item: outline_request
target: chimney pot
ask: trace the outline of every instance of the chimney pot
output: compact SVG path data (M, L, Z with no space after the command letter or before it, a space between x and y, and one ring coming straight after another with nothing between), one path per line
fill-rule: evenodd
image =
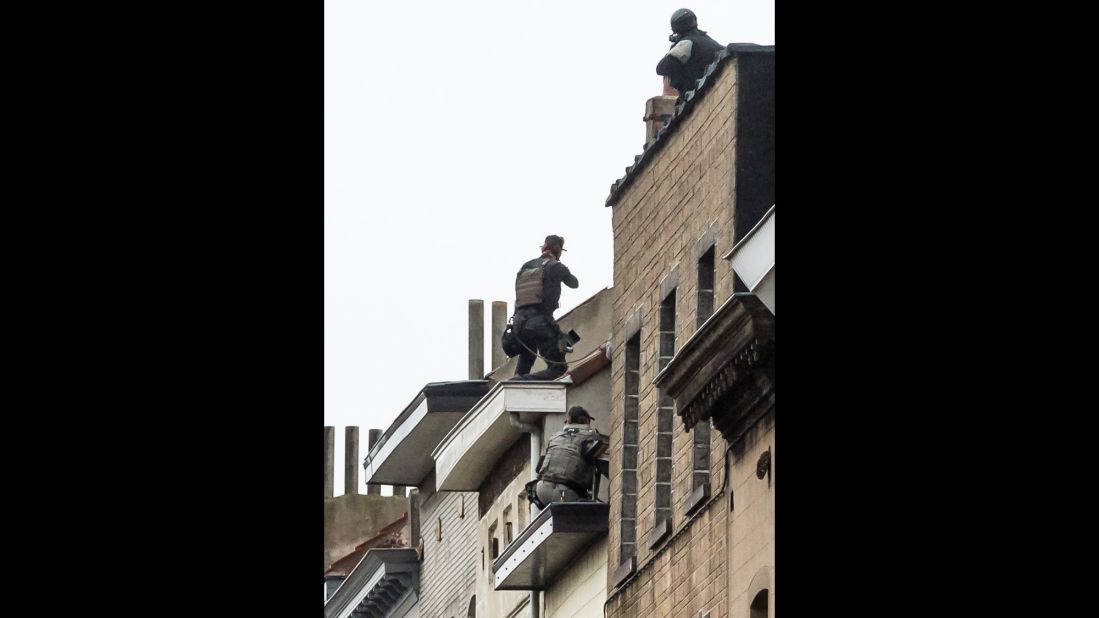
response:
M324 498L332 498L334 493L334 447L335 435L334 426L324 426Z
M502 334L506 326L507 318L507 303L503 301L493 301L491 309L492 313L491 318L492 322L492 336L491 340L492 344L491 358L493 370L503 365L507 360L502 348Z
M349 495L358 494L358 464L359 442L359 428L356 426L349 426L345 428L345 487L344 494Z
M468 301L469 307L469 357L468 380L482 380L485 374L484 367L484 300L472 299Z
M382 433L382 430L378 429L370 429L368 432L368 448L370 452L372 452ZM377 484L368 483L367 488L367 495L381 495L381 486Z
M652 143L657 133L666 126L674 113L676 98L675 96L666 96L662 95L649 99L645 105L645 114L643 119L645 123L646 130L645 147Z

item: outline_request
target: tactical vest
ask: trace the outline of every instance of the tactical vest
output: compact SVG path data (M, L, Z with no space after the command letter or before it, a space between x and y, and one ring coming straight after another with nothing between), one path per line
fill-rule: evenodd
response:
M545 267L552 260L543 257L535 266L523 269L516 276L516 299L514 307L517 309L529 305L542 304L544 291L544 279Z
M685 36L669 50L669 54L676 58L675 68L669 78L670 84L682 94L695 88L697 79L703 75L707 66L712 63L716 54L725 47L716 42L703 31L695 30ZM682 52L686 52L686 60L681 56ZM672 52L681 52L676 55Z
M570 482L586 488L591 482L591 466L584 458L582 452L584 442L598 437L598 432L588 428L569 427L551 437L548 442L542 466L538 470L540 479L561 482Z

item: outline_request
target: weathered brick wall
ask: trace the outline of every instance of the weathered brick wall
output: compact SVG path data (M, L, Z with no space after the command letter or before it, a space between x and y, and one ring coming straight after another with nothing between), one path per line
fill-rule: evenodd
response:
M607 607L607 616L695 618L708 611L711 618L724 618L726 614L726 518L721 506L728 502L718 498L712 505L656 555L655 560L645 565L634 580L627 583ZM612 556L617 549L609 548Z
M728 61L709 90L618 200L613 213L614 253L612 395L612 441L620 445L623 438L626 324L635 311L640 314L641 344L637 524L637 577L627 583L608 607L608 616L686 617L709 611L711 618L725 617L727 577L725 543L728 502L717 497L689 527L683 530L685 501L691 492L692 437L676 416L673 442L672 531L679 535L650 549L649 539L654 523L658 391L651 383L657 372L659 306L662 300L660 281L669 275L679 278L676 287L676 349L696 330L698 241L709 233L715 238L716 269L714 307L720 306L733 293L733 274L728 262L720 258L733 244L736 61ZM614 588L613 575L619 564L621 487L620 456L611 461L610 532L608 538L608 589ZM723 478L725 442L717 431L711 432L711 493L718 494Z

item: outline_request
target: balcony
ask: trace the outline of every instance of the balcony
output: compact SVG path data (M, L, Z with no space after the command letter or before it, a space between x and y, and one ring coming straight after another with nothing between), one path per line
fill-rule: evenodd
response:
M594 540L608 532L609 505L602 502L564 502L550 504L504 551L492 564L494 590L545 590L566 570L570 567L578 556L589 548Z
M774 313L755 293L736 293L719 308L684 344L669 363L653 380L653 384L675 400L677 414L682 418L685 430L691 430L696 424L710 420L728 442L734 443L774 404Z
M566 411L566 382L529 382L500 382L459 421L430 455L435 461L436 486L439 491L476 491L511 445L524 433L523 429L515 426L510 417L514 412L522 423L535 423L543 427L542 420L548 415L563 415Z
M431 472L434 462L430 455L431 450L489 390L490 382L483 380L428 383L380 438L364 461L366 483L416 486Z

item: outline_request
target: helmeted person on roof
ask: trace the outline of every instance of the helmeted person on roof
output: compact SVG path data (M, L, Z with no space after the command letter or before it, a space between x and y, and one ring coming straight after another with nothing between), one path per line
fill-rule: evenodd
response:
M589 499L589 488L592 482L594 466L586 454L588 448L603 437L591 426L591 421L595 419L581 406L572 406L568 412L568 419L562 430L553 434L547 442L546 451L538 467L538 481L535 487L535 492L542 508L554 502L572 502Z
M673 33L669 38L673 45L657 66L656 73L665 77L671 87L675 88L681 97L686 92L694 89L696 81L703 76L707 66L713 62L717 53L725 47L697 28L697 16L690 9L679 9L671 16L671 26Z
M564 360L567 343L553 317L554 311L558 308L562 284L574 289L578 287L578 280L560 260L564 242L562 236L548 235L541 249L541 256L523 264L516 277L516 310L512 320L512 327L520 345L515 380L553 380L564 374L568 368ZM537 354L547 362L547 368L538 372L530 373Z

